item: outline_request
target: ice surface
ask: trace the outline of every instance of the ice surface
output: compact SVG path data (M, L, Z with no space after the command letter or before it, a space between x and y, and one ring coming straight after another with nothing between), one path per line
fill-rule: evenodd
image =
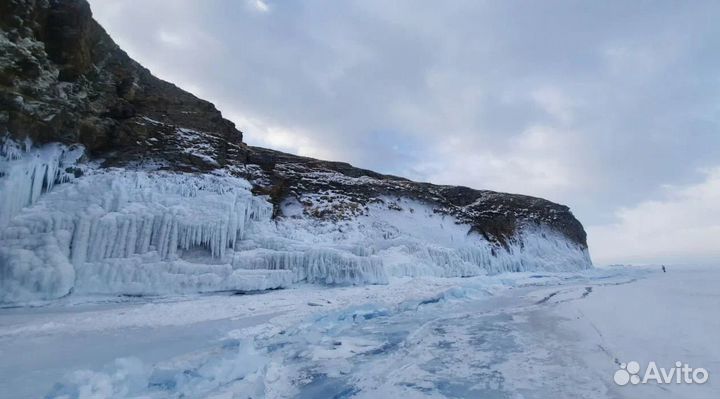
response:
M652 360L665 367L679 360L712 371L718 369L718 346L712 344L720 329L718 318L708 317L720 303L716 287L720 273L716 267L682 269L672 267L664 274L658 268L601 268L576 272L507 273L469 278L438 278L392 279L388 285L330 287L322 289L308 285L256 295L233 296L225 295L121 299L74 303L69 298L41 308L0 309L0 375L0 390L12 397L136 397L159 398L212 397L314 398L323 397L370 398L384 397L443 398L471 397L528 398L612 398L621 397L694 398L717 397L719 387L712 378L705 384L655 384L616 386L612 377L620 362Z
M189 369L183 368L187 362L181 362L181 365L170 365L153 370L136 358L119 358L110 366L101 371L78 370L68 375L68 381L63 384L57 384L46 397L53 398L75 398L82 399L105 398L151 398L147 393L148 386L168 397L190 398L213 397L208 395L224 390L227 384L234 381L241 381L240 386L236 383L232 388L239 389L250 397L261 397L264 385L260 378L260 371L267 361L262 355L257 353L250 343L245 343L220 357L202 361ZM167 396L165 391L172 391L172 396Z
M283 217L272 219L272 206L265 197L252 195L250 183L221 170L211 174L176 173L156 170L110 169L83 166L83 176L74 178L71 168L83 151L55 144L36 149L7 140L2 151L0 234L0 302L18 302L58 298L70 293L143 295L222 291L249 291L285 287L300 281L327 284L386 284L392 277L415 276L463 277L512 271L557 271L585 269L591 265L587 251L555 232L539 226L524 226L506 248L492 245L450 216L437 215L432 206L405 198L386 198L370 205L366 213L345 221L322 221L306 216L299 201L289 200L282 205Z

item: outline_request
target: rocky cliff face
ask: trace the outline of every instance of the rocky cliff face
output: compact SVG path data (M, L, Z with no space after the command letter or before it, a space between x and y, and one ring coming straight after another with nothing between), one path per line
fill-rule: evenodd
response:
M304 215L321 220L346 220L366 214L371 206L383 205L390 209L403 208L401 197L428 204L436 214L453 216L458 222L472 226L467 234L478 233L499 250L519 240L518 231L524 228L546 228L559 233L582 250L587 249L585 232L568 208L539 198L459 187L431 185L355 168L345 163L321 161L249 146L242 143L242 133L210 103L157 78L123 52L93 18L86 0L5 0L0 3L0 135L17 140L31 139L35 144L54 142L85 145L91 159L102 160L104 166L129 166L148 165L165 170L205 172L220 168L251 181L254 194L268 195L274 206L273 217L281 217L289 203L299 204Z
M214 105L157 78L122 51L92 17L89 3L78 0L7 0L0 3L0 129L19 139L30 138L38 144L54 141L83 144L93 157L105 157L110 165L156 157L164 158L177 167L204 170L223 165L242 144L242 134L236 130L233 123L224 119ZM184 140L183 131L199 132L192 141ZM186 151L189 145L196 145L197 151Z

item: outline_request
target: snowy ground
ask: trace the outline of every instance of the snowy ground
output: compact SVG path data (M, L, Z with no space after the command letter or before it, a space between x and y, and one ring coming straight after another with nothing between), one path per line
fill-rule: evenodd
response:
M517 273L460 279L424 278L394 280L388 285L324 288L310 285L252 295L219 295L146 298L71 297L42 307L0 308L0 395L7 398L48 397L229 397L305 398L452 397L518 398L689 397L708 398L720 395L715 373L720 369L720 321L718 317L720 268L677 268L663 274L655 270L612 268L570 273ZM709 370L710 380L702 385L659 384L616 386L611 379L619 363L633 360L643 363L652 360L669 369L678 360Z

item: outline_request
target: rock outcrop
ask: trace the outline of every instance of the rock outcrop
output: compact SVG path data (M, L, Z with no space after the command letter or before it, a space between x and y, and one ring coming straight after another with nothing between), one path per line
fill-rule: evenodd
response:
M92 17L90 8L86 0L6 0L0 3L0 135L17 140L31 139L36 144L55 142L84 145L92 159L103 160L105 167L151 164L160 169L203 172L223 168L250 181L256 194L268 195L275 207L274 217L282 216L284 202L295 201L303 205L304 214L321 219L348 219L364 213L370 204L385 203L391 208L398 205L387 199L395 197L411 198L430 205L436 213L451 215L498 247L505 247L518 236L517 231L525 226L549 227L583 249L587 248L585 232L568 208L539 198L467 188L418 183L353 167L346 163L322 161L244 145L241 133L212 104L154 76L122 51Z
M0 3L0 131L6 131L16 139L30 138L37 144L56 141L68 144L81 142L89 151L90 155L107 159L108 164L120 164L159 156L178 168L205 170L223 165L242 144L242 135L230 121L224 119L214 105L155 77L118 47L104 30L92 17L89 4L83 0L7 0ZM192 151L187 150L189 145L196 146Z

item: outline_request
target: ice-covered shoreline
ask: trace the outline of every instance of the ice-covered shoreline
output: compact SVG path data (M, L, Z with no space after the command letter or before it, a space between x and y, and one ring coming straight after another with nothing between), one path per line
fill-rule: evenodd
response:
M158 295L226 291L245 292L287 287L298 282L329 284L387 284L389 277L414 276L463 277L512 271L570 271L592 267L586 248L543 226L524 226L506 246L494 245L451 216L437 214L431 205L408 198L382 198L359 215L340 221L317 220L304 214L303 205L290 199L282 204L283 217L272 219L272 206L266 197L251 194L251 184L220 169L212 173L200 174L141 169L102 168L79 162L83 148L53 144L34 149L27 142L24 147L7 140L4 147L0 185L4 204L0 217L4 224L0 232L0 302L26 302L59 298L69 294Z

